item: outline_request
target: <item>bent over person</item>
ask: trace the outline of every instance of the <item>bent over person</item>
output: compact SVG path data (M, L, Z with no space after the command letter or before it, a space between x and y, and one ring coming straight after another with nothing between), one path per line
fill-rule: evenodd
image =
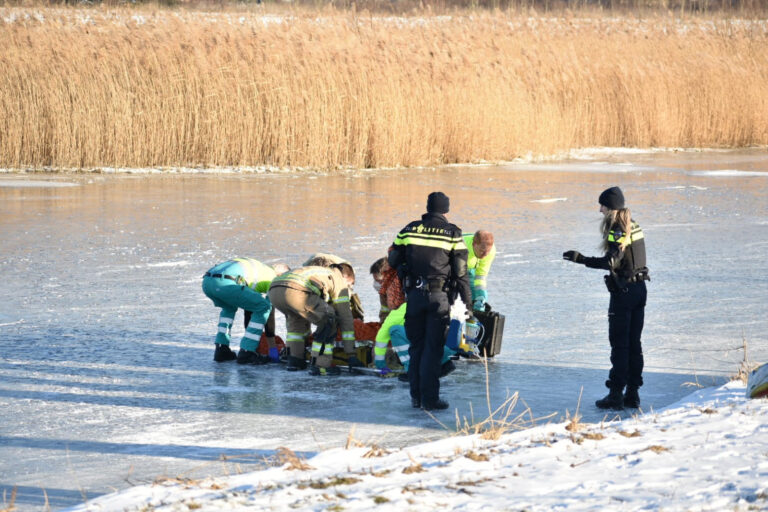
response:
M467 234L463 235L464 240L468 250L468 271L472 295L472 303L474 311L484 311L488 300L487 285L487 277L496 255L496 249L493 235L489 231L479 230L473 234Z
M271 356L259 354L257 348L266 325L270 324L274 327L274 313L270 303L266 296L270 284L277 274L289 270L286 264L270 266L252 258L236 258L213 266L203 275L202 288L205 295L211 299L216 307L221 308L215 345L214 361L221 362L237 359L239 364L264 364L273 361L277 362L278 358L273 331L266 334ZM230 347L231 329L238 307L251 314L245 332L240 344L240 350L236 356Z
M399 232L388 256L389 265L394 268L403 276L407 299L405 318L405 331L410 344L409 350L410 362L408 372L412 407L430 410L448 409L449 404L439 397L439 380L446 331L449 321L450 306L454 297L449 297L449 290L455 290L467 307L467 312L471 311L471 294L467 271L467 260L468 252L460 230L456 225L449 223L445 215L449 210L449 198L441 192L434 192L428 195L427 212L420 220L412 221Z
M296 371L306 368L305 345L309 337L312 323L317 325L312 345L310 374L315 375L340 375L340 369L332 365L332 355L338 326L341 330L342 342L349 366L362 366L362 362L354 355L354 327L352 313L350 307L350 289L355 280L354 271L348 263L333 264L328 267L306 266L289 271L275 278L270 286L268 296L274 307L283 312L286 318L286 343L288 350L287 371Z
M595 403L598 408L620 410L625 407L636 408L640 406L639 389L643 383L642 372L644 364L641 342L641 336L644 324L644 312L647 296L646 280L650 280L647 266L644 235L639 225L632 219L630 209L626 208L623 194L619 187L612 187L602 192L599 197L600 211L604 216L601 226L605 254L601 257L586 257L574 250L563 252L563 258L588 267L607 270L609 274L604 277L610 295L609 312L609 338L611 349L610 361L612 365L606 385L609 389L609 394Z

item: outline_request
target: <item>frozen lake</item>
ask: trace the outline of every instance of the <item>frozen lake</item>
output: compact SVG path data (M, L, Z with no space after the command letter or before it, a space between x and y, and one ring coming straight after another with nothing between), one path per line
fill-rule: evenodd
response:
M496 235L498 254L489 281L490 303L507 317L502 353L488 365L492 407L517 391L521 399L515 411L537 421L557 421L579 406L585 421L599 421L607 416L592 404L604 395L609 359L606 315L608 300L600 272L561 261L562 251L575 248L588 255L599 255L597 194L610 185L620 185L645 234L651 273L644 339L646 385L641 390L644 411L661 408L690 393L694 384L711 385L736 374L746 341L751 361L768 361L768 151L599 154L553 163L313 175L279 174L0 174L0 411L0 508L9 503L15 486L17 510L60 509L111 491L165 477L193 478L247 471L265 463L283 445L303 455L345 444L348 437L383 446L403 446L451 434L457 417L483 419L488 415L484 366L465 362L441 384L452 411L436 415L445 427L409 404L407 385L394 379L346 376L324 379L284 371L281 366L249 367L211 361L218 311L200 291L201 275L214 264L237 255L297 265L313 252L331 252L350 259L359 273L356 286L371 321L379 308L367 267L384 253L399 229L424 211L427 193L441 189L451 197L449 219L468 231L487 229ZM236 344L243 332L240 312L232 335ZM285 332L282 316L278 314L278 335Z

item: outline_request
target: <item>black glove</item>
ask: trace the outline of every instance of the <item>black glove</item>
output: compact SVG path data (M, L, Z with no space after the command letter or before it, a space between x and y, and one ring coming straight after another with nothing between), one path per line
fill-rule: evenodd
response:
M562 256L564 260L572 261L576 263L583 264L585 259L583 255L577 251L573 250L565 251Z

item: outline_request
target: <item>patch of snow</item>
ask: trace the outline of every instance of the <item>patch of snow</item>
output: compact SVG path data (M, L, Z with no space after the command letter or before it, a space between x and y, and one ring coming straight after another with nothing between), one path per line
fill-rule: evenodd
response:
M498 436L464 435L395 450L356 445L324 451L306 460L280 449L271 460L274 467L242 475L196 481L166 480L104 496L68 510L74 511L179 510L314 510L331 508L350 511L385 510L498 510L505 506L530 510L738 510L765 509L768 505L768 465L765 458L768 447L768 399L747 400L743 383L734 381L717 388L703 389L660 411L640 413L623 421L612 421L610 412L600 424L580 424L576 421L541 425L520 432L512 428Z

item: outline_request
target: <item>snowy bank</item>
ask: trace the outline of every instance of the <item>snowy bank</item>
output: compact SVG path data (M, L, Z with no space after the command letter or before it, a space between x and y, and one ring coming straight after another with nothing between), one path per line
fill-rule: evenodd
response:
M768 399L748 400L742 382L734 381L718 388L705 388L660 411L650 411L622 421L611 421L610 415L600 424L561 423L544 425L503 435L494 441L477 435L459 436L390 452L368 445L328 450L308 460L300 460L283 450L274 457L282 466L226 478L196 481L168 480L104 496L70 510L91 511L156 510L296 510L393 511L450 509L459 510L768 510Z

